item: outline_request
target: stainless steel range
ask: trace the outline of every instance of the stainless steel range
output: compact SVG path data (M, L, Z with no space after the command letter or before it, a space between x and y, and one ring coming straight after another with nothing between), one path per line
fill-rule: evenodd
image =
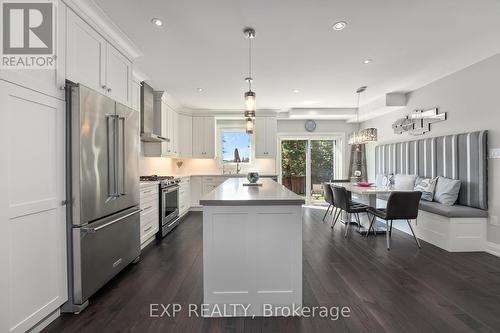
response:
M159 222L159 228L158 237L160 238L166 235L179 224L179 187L180 179L172 176L161 176L153 175L151 176L141 176L140 181L159 181L159 205L160 209Z

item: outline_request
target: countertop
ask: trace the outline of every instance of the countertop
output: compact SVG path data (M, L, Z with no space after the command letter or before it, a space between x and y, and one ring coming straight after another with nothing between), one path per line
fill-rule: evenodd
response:
M200 200L200 205L215 206L247 206L270 205L301 205L305 203L304 199L286 188L282 185L268 178L261 178L258 182L264 184L261 186L242 186L249 181L241 177L234 177L227 180L212 191L203 196Z
M217 174L213 173L215 174L180 174L174 175L172 176L180 178L187 177L216 177L235 178L245 178L247 177L247 173L233 174ZM267 173L259 174L260 177L278 177L278 175L276 174L265 174Z

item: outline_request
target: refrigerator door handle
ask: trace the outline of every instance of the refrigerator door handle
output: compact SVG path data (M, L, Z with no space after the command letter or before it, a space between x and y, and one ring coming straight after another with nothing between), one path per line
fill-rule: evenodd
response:
M117 190L116 171L116 115L106 115L107 129L108 161L108 197L113 198L119 197L118 196Z
M142 209L138 209L130 213L120 217L116 219L94 228L95 227L83 227L79 229L81 230L90 233L94 233L113 224L118 222L131 216L139 213L143 210Z
M121 191L118 191L118 195L127 195L126 188L126 148L125 131L126 121L125 117L119 116L117 118L117 122L120 128L120 124L121 122L121 127L119 131L116 132L119 134L119 146L118 151L121 152L121 156L119 158L120 167L119 170L121 170L121 183L122 187ZM121 134L120 132L121 129Z

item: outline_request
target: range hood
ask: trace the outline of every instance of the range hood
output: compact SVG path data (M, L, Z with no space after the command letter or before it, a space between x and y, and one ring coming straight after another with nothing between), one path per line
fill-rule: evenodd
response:
M166 138L161 136L160 126L155 126L154 105L154 101L153 88L144 82L143 82L141 86L141 140L145 142L166 142L169 140Z

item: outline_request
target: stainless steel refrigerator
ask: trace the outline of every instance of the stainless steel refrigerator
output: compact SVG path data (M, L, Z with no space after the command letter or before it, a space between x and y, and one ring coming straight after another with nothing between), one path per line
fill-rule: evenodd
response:
M139 137L139 112L134 110L82 85L68 82L66 86L67 112L67 158L68 180L68 240L69 300L61 309L65 312L79 313L87 306L89 297L140 255L140 227L138 153Z

